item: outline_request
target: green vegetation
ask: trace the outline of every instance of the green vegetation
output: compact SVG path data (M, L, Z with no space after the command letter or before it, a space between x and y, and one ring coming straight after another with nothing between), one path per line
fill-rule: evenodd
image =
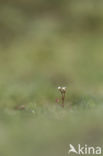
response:
M15 1L11 0L8 2L0 2L0 156L42 156L68 156L68 147L70 143L74 145L81 144L86 144L95 146L102 146L103 142L102 136L103 134L102 118L103 108L103 52L103 6L102 1L74 1L48 0L36 2L32 0L27 0L25 1L21 0ZM56 99L61 97L57 87L66 85L67 89L64 108L61 107L61 102L57 103Z

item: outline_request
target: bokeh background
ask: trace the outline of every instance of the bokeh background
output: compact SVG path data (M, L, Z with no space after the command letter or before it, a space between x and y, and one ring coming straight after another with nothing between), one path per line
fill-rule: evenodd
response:
M0 156L23 156L29 155L34 156L45 155L63 156L68 155L68 147L70 143L77 145L78 143L98 146L102 146L102 123L103 83L103 7L103 0L48 0L0 0L0 120ZM60 97L56 87L65 85L67 88L67 93L65 105L65 109L61 108L60 103L56 104L56 98Z

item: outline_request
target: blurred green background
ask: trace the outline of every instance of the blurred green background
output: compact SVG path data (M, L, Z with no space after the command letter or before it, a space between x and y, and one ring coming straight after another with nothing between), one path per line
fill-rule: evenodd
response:
M103 142L102 140L103 130L102 122L103 98L102 99L103 91L103 14L103 0L89 0L40 0L36 1L32 0L0 0L0 156L24 156L29 155L33 156L35 155L39 156L42 155L67 156L70 143L75 145L79 144L83 144L102 146ZM65 109L61 108L60 103L56 104L56 98L61 98L56 88L59 86L67 86L67 92L65 104Z

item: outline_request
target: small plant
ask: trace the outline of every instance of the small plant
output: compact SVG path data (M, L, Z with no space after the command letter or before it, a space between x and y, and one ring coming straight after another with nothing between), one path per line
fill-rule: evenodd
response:
M66 92L66 87L60 87L59 85L58 90L60 91L62 98L61 96L62 103L62 107L64 107L65 96Z

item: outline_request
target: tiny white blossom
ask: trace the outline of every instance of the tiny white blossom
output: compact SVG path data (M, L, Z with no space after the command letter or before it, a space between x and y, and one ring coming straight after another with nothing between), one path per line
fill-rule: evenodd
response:
M65 91L66 91L66 87L62 87L62 90Z
M62 107L64 107L64 103L66 91L66 87L60 87L59 85L58 90L60 91L61 95L62 103ZM58 99L56 99L56 102L58 102Z
M59 85L58 90L61 90L61 87Z

